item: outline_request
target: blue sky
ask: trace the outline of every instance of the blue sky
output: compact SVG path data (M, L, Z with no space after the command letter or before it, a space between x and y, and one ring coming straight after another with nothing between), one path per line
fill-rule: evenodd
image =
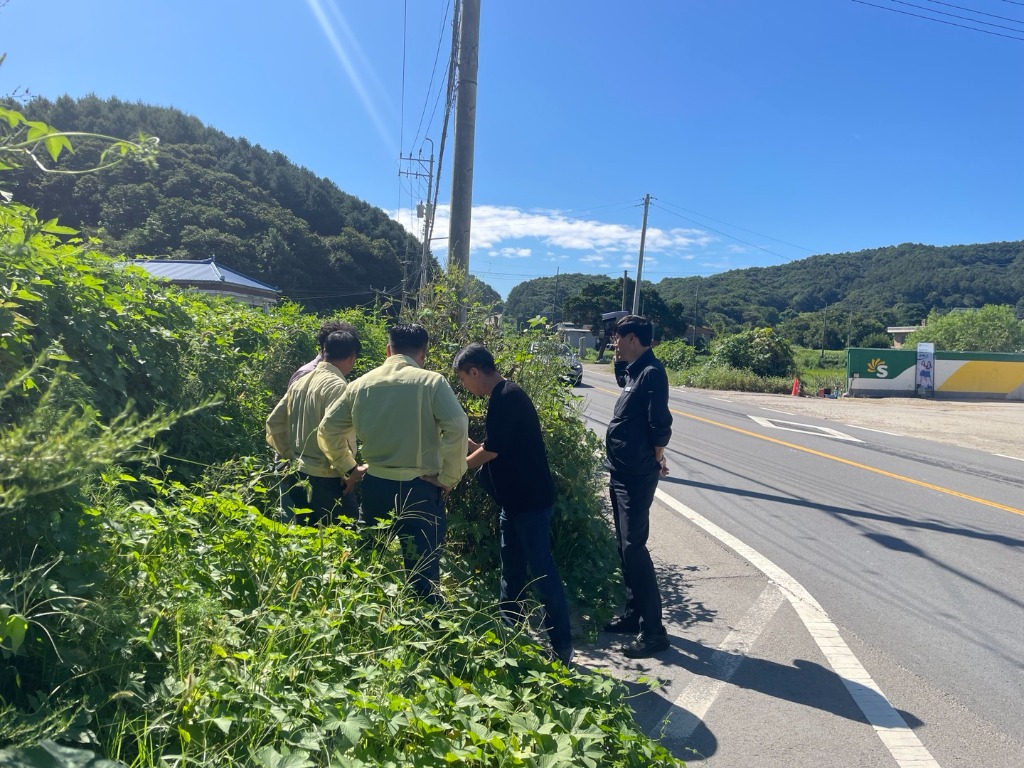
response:
M1024 2L1009 0L864 0L650 0L639 4L596 0L483 0L478 84L471 271L504 295L521 280L567 272L619 275L636 269L644 194L652 194L643 277L709 275L731 269L779 264L809 256L914 242L942 245L1024 239ZM22 89L43 97L94 94L179 108L213 127L277 151L390 214L417 233L414 204L425 196L424 181L399 175L399 156L439 149L452 0L177 0L170 2L115 0L9 0L0 6L0 95ZM450 137L445 148L435 237L446 235L452 149ZM435 240L434 253L444 262L445 240Z

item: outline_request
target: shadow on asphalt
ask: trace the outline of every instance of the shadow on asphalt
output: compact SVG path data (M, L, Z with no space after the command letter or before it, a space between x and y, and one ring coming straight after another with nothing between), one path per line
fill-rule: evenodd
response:
M796 659L787 664L746 656L737 660L731 652L709 647L676 634L670 636L671 648L657 656L657 665L681 667L696 676L728 682L731 686L759 692L766 696L791 702L860 723L869 724L839 675L821 664L803 659ZM636 681L621 680L631 696L631 705L644 732L656 739L674 755L689 762L698 762L714 755L718 747L717 738L707 725L663 695L661 689L666 681L651 669L651 676ZM592 667L617 669L638 663L623 659L615 650L622 638L602 633L595 647L582 649ZM907 725L914 730L925 723L908 712L897 710ZM863 698L879 697L877 693L849 680ZM730 677L721 675L722 669L736 669ZM682 739L673 732L687 734Z
M933 520L915 520L908 517L867 510L862 510L810 502L793 496L762 493L684 479L671 476L661 478L660 482L673 484L776 503L789 507L797 507L815 510L855 522L859 520L886 523L913 529L918 529L992 542L1013 547L1024 547L1024 539L967 528L947 525Z

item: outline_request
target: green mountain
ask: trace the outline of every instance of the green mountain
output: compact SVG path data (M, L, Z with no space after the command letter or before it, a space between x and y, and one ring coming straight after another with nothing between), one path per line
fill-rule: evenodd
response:
M698 323L727 333L753 327L776 327L793 342L806 346L819 346L825 338L825 348L838 348L884 330L886 326L919 324L933 309L942 311L960 308L979 308L987 304L1015 306L1018 316L1024 316L1024 241L939 247L913 243L841 254L824 254L778 266L730 271L708 277L665 278L656 285L666 302L680 302Z
M84 98L35 99L20 110L28 117L64 129L133 138L141 132L161 139L156 169L130 162L103 173L75 176L42 174L30 166L5 174L5 185L18 200L37 209L41 218L59 217L60 222L100 239L108 253L183 259L216 258L218 262L280 289L285 296L318 313L373 302L377 297L400 299L405 279L414 291L422 245L382 210L340 190L336 184L290 162L284 155L227 135L175 109L89 96ZM84 167L97 160L97 154L78 140L75 155L68 155L63 167ZM487 285L481 294L497 296Z

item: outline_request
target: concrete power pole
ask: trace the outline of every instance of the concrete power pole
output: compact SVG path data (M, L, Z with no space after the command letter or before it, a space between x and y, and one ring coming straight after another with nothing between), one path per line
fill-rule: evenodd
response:
M632 314L637 315L640 311L640 304L642 269L649 207L651 195L646 193L644 200L644 208L640 247L638 259L636 278L636 282L633 299Z
M470 243L477 81L479 46L480 0L461 0L461 16L459 40L457 103L453 156L452 185L448 259L450 265L468 273Z
M400 176L427 178L427 193L426 202L417 205L417 217L423 219L423 235L419 270L418 287L420 304L424 299L424 291L428 281L429 263L429 235L435 207L431 201L431 193L433 186L433 167L434 163L433 144L432 140L425 138L431 145L431 153L428 161L424 161L421 153L415 159L411 154L407 157L400 157L400 162L417 163L422 170L426 162L427 171L426 175L420 171L399 171Z
M622 287L622 292L621 311L627 311L627 290L628 270L624 270L624 273Z

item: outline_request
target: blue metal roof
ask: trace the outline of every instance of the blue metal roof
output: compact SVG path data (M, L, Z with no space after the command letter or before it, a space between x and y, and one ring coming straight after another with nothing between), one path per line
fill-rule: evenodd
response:
M215 263L215 258L199 260L131 259L129 262L144 269L153 276L181 283L211 283L223 285L225 289L242 287L264 291L278 292L277 288L257 281L227 267Z

